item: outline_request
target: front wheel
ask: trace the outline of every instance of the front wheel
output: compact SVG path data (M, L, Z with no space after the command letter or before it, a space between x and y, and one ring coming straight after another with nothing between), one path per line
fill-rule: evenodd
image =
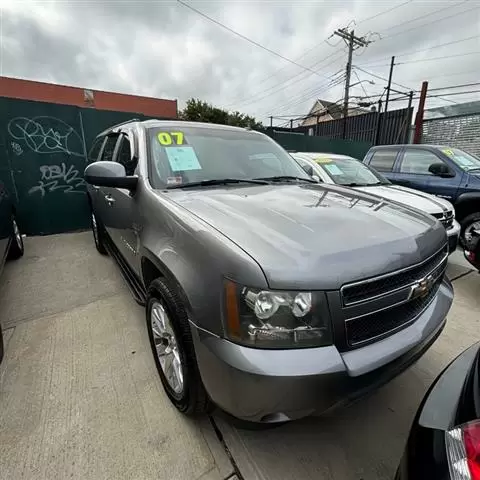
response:
M473 230L480 230L480 212L476 212L465 217L461 222L461 229L460 240L462 244L465 248L468 248L472 241L472 236Z
M187 415L197 414L207 412L209 405L209 399L200 377L187 313L180 297L172 286L163 279L157 279L149 286L146 309L146 319L149 338L157 369L165 391L170 400L178 410Z
M23 239L15 218L12 214L12 230L13 234L8 253L8 259L17 259L23 256L24 252L24 248Z

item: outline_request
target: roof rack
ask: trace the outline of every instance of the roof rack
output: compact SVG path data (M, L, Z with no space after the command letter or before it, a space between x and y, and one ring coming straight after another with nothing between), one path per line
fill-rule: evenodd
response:
M104 135L113 130L114 129L126 124L134 122L138 122L141 120L138 118L134 118L130 119L112 126L108 128L101 132L98 136Z

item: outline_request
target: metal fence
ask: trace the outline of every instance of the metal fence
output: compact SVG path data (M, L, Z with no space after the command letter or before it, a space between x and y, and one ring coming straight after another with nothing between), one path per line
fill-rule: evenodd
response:
M413 108L406 108L381 113L377 112L372 112L324 122L318 122L317 124L303 127L297 127L293 129L280 129L286 131L292 131L308 135L322 138L369 142L376 145L397 144L408 142L409 135L412 118Z

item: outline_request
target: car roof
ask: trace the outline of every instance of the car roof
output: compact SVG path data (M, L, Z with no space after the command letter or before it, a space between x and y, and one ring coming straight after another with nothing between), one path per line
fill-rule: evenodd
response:
M301 155L305 156L309 158L314 157L327 157L341 159L354 159L354 157L348 156L349 155L330 153L320 152L294 152L290 154L294 156L297 155Z
M455 148L453 147L449 147L444 145L422 144L394 144L390 145L385 145L371 146L370 151L376 150L389 149L394 149L392 148L398 149L406 147L408 148L425 149L436 149Z
M141 128L167 127L170 128L198 128L216 130L223 130L244 132L247 131L260 135L264 135L262 133L248 128L202 122L183 121L178 119L174 120L161 120L153 119L141 121L137 119L133 119L122 123L114 125L101 132L98 136L103 136L115 130L120 127L137 126Z

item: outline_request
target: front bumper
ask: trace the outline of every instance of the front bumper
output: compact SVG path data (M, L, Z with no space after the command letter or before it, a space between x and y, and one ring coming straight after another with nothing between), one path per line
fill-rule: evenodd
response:
M453 299L453 289L449 281L445 279L434 299L413 324L389 337L364 347L342 353L334 346L286 350L266 350L244 347L220 338L192 325L192 331L200 373L207 391L214 403L227 412L240 419L256 422L275 422L296 419L316 413L322 413L338 405L347 404L390 381L422 356L439 335L445 324L447 314Z
M448 239L449 249L449 253L453 253L456 249L458 244L460 233L461 228L459 223L455 220L453 220L453 224L452 224L451 228L450 228L446 230Z

